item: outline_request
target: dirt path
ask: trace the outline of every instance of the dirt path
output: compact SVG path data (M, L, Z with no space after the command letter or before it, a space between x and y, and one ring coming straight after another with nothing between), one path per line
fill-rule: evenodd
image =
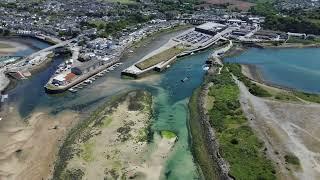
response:
M279 178L283 179L320 179L320 132L318 131L320 127L320 104L299 104L280 102L264 99L251 95L243 83L237 82L239 86L241 94L240 100L242 107L252 126L262 138L265 142L267 149L268 155L276 162L280 172ZM288 152L292 153L299 158L301 167L299 168L286 163L284 157Z

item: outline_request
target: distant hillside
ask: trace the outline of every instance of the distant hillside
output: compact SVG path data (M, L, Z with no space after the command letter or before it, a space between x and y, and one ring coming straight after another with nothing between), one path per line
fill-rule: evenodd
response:
M201 6L205 5L209 5L207 6L213 5L222 7L226 8L239 10L244 11L248 11L251 7L255 5L256 4L247 1L241 0L204 0L204 4Z

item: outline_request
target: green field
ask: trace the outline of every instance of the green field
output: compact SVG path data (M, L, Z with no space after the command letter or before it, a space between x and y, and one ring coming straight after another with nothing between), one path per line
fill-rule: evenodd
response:
M167 61L172 58L176 56L182 52L186 49L180 46L175 46L171 48L170 48L147 59L135 65L140 69L143 70L153 66L161 62Z
M209 95L210 96L214 97L214 104L209 113L211 124L214 128L220 145L219 149L222 156L230 165L230 175L238 179L276 179L276 172L272 163L267 157L265 151L264 143L260 140L255 135L242 111L239 101L239 91L238 87L234 82L229 72L228 72L225 67L220 75L213 76L212 81L215 84L210 88Z

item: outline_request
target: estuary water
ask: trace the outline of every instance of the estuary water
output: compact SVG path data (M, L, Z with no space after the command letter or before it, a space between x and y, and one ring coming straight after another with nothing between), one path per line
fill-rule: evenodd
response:
M206 51L195 54L191 56L181 58L168 69L162 73L158 73L139 80L129 80L120 78L120 72L153 50L158 48L172 37L178 34L179 32L164 34L156 38L146 46L135 49L134 53L124 56L122 60L124 64L115 70L98 79L92 84L74 94L69 92L56 95L49 95L45 93L43 87L49 78L54 72L57 66L63 59L63 57L56 57L49 67L27 80L19 82L17 86L8 92L9 96L9 101L6 106L18 108L17 109L22 118L26 118L32 113L45 109L51 113L56 114L66 110L72 110L87 114L114 95L133 89L145 89L152 93L154 105L154 115L151 129L154 133L163 130L169 130L175 132L178 136L178 140L169 156L164 169L161 175L162 179L201 179L199 172L192 156L190 144L191 138L188 129L187 123L189 114L188 111L188 100L194 89L198 87L202 82L205 73L202 69L202 66L208 58L210 51ZM189 81L181 82L185 77L189 77Z
M320 93L320 85L319 81L320 77L320 48L295 48L277 49L273 48L267 49L261 49L251 48L240 55L233 57L224 59L225 62L233 62L243 64L250 64L255 65L261 73L265 81L269 83L278 85L299 90L309 92L316 93Z

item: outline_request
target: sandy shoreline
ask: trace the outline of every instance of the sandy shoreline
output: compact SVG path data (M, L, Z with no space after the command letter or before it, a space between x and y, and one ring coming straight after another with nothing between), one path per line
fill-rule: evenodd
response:
M8 77L4 74L4 70L2 69L0 69L0 96L3 90L4 91L7 86L8 88L8 86L10 83L10 81Z
M17 42L15 41L11 41L8 39L1 39L0 37L0 44L4 44L9 46L11 47L5 48L0 48L0 56L10 55L10 54L20 51L24 50L28 48L28 46L22 43Z
M0 124L0 144L3 149L6 147L14 147L10 154L3 154L5 150L0 152L0 169L3 170L0 174L0 179L45 179L52 174L54 165L53 163L56 161L56 155L58 151L65 139L66 133L82 118L80 112L64 111L56 115L52 115L44 109L38 109L29 115L29 118L23 119L20 116L16 107L9 107L6 103L0 113L0 114L3 119ZM30 132L32 132L22 140L20 139L14 139L10 138L11 135L15 137L25 133ZM16 158L17 154L23 154L22 160ZM31 149L24 149L22 144L26 144ZM101 84L97 89L98 94L101 90ZM25 123L30 122L37 122L30 125ZM37 133L32 129L36 128ZM155 83L152 79L150 83ZM57 125L57 130L53 128ZM28 154L27 159L25 156ZM144 44L149 42L143 42ZM12 144L18 144L13 146ZM20 151L21 147L23 151Z
M0 44L4 44L10 46L9 48L0 48L0 56L6 56L10 55L19 51L22 51L28 48L28 46L22 43L17 42L15 41L11 41L8 39L0 38ZM10 80L4 73L5 69L0 69L0 93L10 84Z
M279 174L278 179L320 179L320 166L319 155L320 143L319 139L320 135L317 130L320 126L319 115L320 104L301 104L289 102L281 102L253 96L248 90L243 83L239 82L238 83L241 93L240 100L243 110L247 117L251 119L250 124L265 143L267 147L266 149L267 153L273 160L278 168ZM284 157L291 153L299 159L299 164L288 163Z
M300 92L302 91L294 88L293 88L282 85L277 84L270 82L266 80L265 79L262 74L258 67L256 65L248 64L241 64L242 69L242 73L248 78L252 81L263 85L278 89L287 91L291 91L293 92L295 91Z
M132 91L117 97L111 102L95 111L89 119L85 122L76 126L67 137L65 142L59 152L59 158L55 166L54 179L67 179L71 177L79 179L115 179L119 178L132 179L159 179L161 175L166 157L175 143L175 139L161 137L156 133L153 137L154 146L150 149L148 142L149 127L151 122L152 106L151 94L143 91Z
M9 112L7 116L3 116L3 120L1 121L0 132L0 146L2 147L0 151L0 179L47 179L52 170L55 158L55 154L57 153L59 145L67 130L77 122L78 114L70 111L65 111L57 115L49 115L47 111L45 110L34 112L26 119L21 118L18 113L16 107L8 107Z

